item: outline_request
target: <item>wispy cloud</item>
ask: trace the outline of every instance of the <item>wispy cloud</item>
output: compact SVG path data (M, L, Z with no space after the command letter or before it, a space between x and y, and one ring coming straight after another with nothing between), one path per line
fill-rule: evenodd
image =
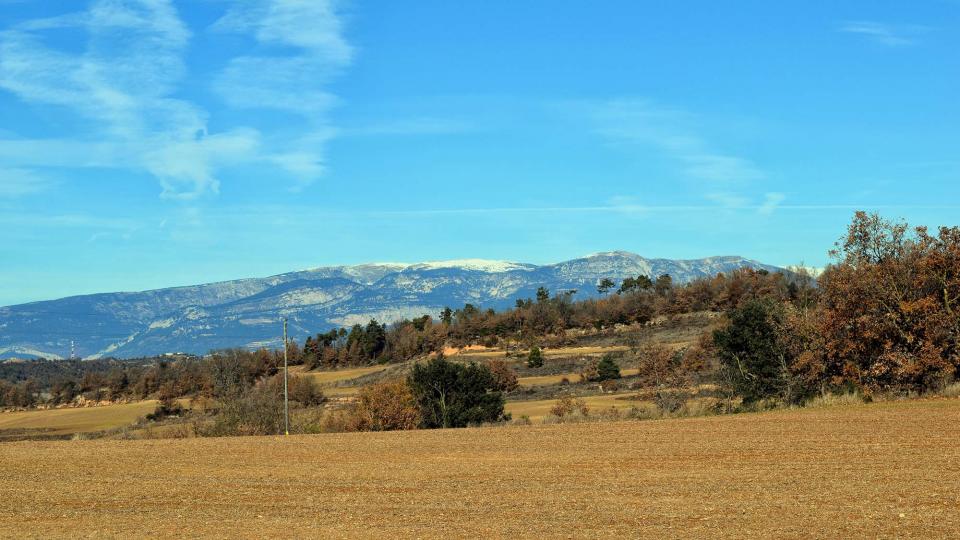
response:
M654 149L674 163L682 178L686 178L702 197L728 209L748 208L756 198L757 184L767 178L767 173L750 159L724 151L701 134L697 126L698 118L685 110L660 105L645 99L629 98L603 101L582 101L562 104L564 108L585 117L596 134L616 144Z
M771 215L781 204L787 197L782 193L776 192L772 192L770 193L766 193L764 197L764 202L759 207L757 211L763 215Z
M239 33L251 36L265 49L261 54L236 56L215 78L212 88L232 107L246 109L272 109L296 115L306 122L306 134L285 143L287 150L267 156L269 160L296 177L300 186L312 182L324 172L322 144L334 134L327 126L327 112L338 100L325 89L332 78L353 61L353 50L343 37L342 21L336 10L337 2L318 0L253 0L235 5L210 28L216 32Z
M722 152L692 129L685 127L693 122L693 115L683 110L657 105L646 99L619 99L609 101L573 104L578 108L586 111L597 133L609 139L626 143L640 144L660 149L666 155L680 164L684 173L691 178L721 184L737 184L762 179L767 175L749 159Z
M54 184L49 179L45 178L30 170L17 168L0 168L0 198L12 198L43 191L52 186Z
M839 27L839 31L859 35L875 43L890 47L902 47L914 44L921 35L929 31L928 27L916 25L894 25L865 20L849 21L842 23Z
M87 121L80 134L56 139L21 139L7 134L0 142L0 168L25 172L48 167L111 167L146 172L159 180L163 197L189 199L219 191L222 168L253 162L281 168L298 183L313 180L322 173L322 147L332 131L323 126L323 113L335 99L321 90L335 71L349 62L351 51L340 35L340 23L331 2L279 0L243 3L229 10L216 26L233 31L252 32L260 43L297 48L308 53L236 57L220 74L215 85L225 103L238 108L264 104L310 117L310 127L277 135L249 126L232 126L211 132L209 111L185 95L186 57L193 32L187 27L170 0L94 0L86 11L21 23L0 32L0 88L13 93L27 103L65 108ZM87 37L79 52L52 46L47 38L55 32L78 32Z

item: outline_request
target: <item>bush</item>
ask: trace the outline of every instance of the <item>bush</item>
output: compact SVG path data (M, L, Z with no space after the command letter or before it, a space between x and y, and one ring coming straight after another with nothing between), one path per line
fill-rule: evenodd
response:
M686 403L688 395L684 392L680 392L663 389L658 389L654 396L654 402L659 409L666 413L674 413L680 410Z
M496 382L489 368L475 363L465 365L449 362L441 355L423 364L415 365L408 379L409 384L417 403L421 417L421 427L428 428L464 427L468 425L502 421L508 419L504 413L504 399L501 393L496 390Z
M779 341L778 326L781 319L781 309L771 301L751 300L742 307L734 309L728 313L729 327L714 331L714 338L728 386L747 403L780 396L782 384L786 375L786 352Z
M288 381L288 390L289 400L306 407L316 406L320 405L326 401L324 394L311 378L299 376L291 376Z
M597 380L604 381L614 379L619 379L621 375L619 366L613 356L614 355L608 353L603 356L597 366Z
M503 392L509 392L515 390L518 386L518 380L516 372L503 360L492 360L488 366L494 378L496 390Z
M146 419L149 421L157 421L172 416L181 416L185 411L184 409L176 399L170 397L166 397L160 400L153 413L146 415Z
M577 413L581 416L585 417L589 416L589 408L586 403L582 398L574 398L569 395L565 395L560 398L550 410L550 414L559 418L563 418L575 413Z
M538 368L544 365L543 355L539 346L533 346L529 352L527 359L527 366L530 368Z
M417 402L407 381L401 380L371 385L363 388L359 396L359 403L355 411L356 419L355 424L356 430L367 431L383 431L416 429L421 423L420 411L417 406Z
M212 424L206 428L204 435L220 436L233 435L268 435L284 433L284 408L282 392L277 392L275 385L268 382L259 384L239 397L226 399L222 401Z

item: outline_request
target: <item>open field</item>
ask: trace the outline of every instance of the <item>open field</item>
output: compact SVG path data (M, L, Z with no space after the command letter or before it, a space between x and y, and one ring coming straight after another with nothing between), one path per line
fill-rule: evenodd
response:
M221 536L580 537L614 536L727 537L956 537L960 525L960 400L928 400L676 420L334 435L146 441L70 441L0 444L0 536L35 537Z
M375 366L325 371L311 371L307 372L303 371L302 366L297 366L290 368L291 375L298 375L310 377L316 384L327 384L350 380L374 373L382 371L390 367L390 365L379 365Z
M593 413L598 413L604 409L615 407L619 409L628 409L632 406L639 406L649 402L625 399L636 394L634 391L629 393L594 395L581 397ZM551 408L557 403L557 399L548 399L544 400L516 401L507 401L505 408L506 412L511 413L515 419L525 415L532 420L539 420L548 414Z
M613 346L596 346L545 348L541 352L546 357L586 355L597 355L614 352L621 352L628 351L630 347L615 345ZM506 352L502 350L462 350L452 356L466 359L475 358L489 359L506 357ZM528 351L523 351L522 355L524 359Z
M93 432L131 424L139 418L153 411L157 407L155 399L127 404L110 405L98 407L69 408L0 413L0 436L6 431L23 430L42 430L45 435L59 435L77 433Z
M542 386L561 383L563 378L567 378L569 382L574 383L580 382L581 378L578 373L568 372L570 373L564 373L551 375L522 377L518 378L518 383L522 386ZM620 369L621 376L626 377L637 375L640 371L635 368Z

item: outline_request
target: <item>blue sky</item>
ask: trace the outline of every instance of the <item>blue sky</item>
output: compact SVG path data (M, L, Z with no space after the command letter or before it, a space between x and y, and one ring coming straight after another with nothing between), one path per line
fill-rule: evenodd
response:
M774 264L819 265L857 207L931 226L960 223L960 1L512 2L259 0L229 1L107 0L56 2L0 0L0 305L93 292L142 289L264 275L319 265L483 257L545 263L618 248L653 257L690 258L734 253Z

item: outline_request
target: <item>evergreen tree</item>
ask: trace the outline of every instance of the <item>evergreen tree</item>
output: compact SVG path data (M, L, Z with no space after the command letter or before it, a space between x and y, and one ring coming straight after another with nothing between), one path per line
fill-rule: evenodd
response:
M424 364L415 365L407 381L416 400L421 416L421 427L428 428L464 427L471 424L500 421L506 419L504 412L504 399L501 393L495 390L497 383L488 367L474 363L464 365L448 361L441 355Z
M527 366L531 368L538 368L544 365L543 355L539 346L533 346L530 350L528 355L527 362Z
M778 325L782 317L781 311L773 302L760 300L750 300L743 307L732 310L728 315L730 323L728 327L714 331L714 342L718 348L719 358L728 376L729 382L735 392L743 397L746 403L777 395L784 375L782 368L785 352L778 338Z
M619 366L611 354L605 354L596 366L597 371L596 378L597 381L602 381L614 379L619 379L621 375Z
M607 293L614 287L615 283L609 278L603 278L597 286L597 292L602 295Z
M538 303L543 303L549 300L550 295L549 294L549 290L542 286L537 288L536 295L536 299Z

